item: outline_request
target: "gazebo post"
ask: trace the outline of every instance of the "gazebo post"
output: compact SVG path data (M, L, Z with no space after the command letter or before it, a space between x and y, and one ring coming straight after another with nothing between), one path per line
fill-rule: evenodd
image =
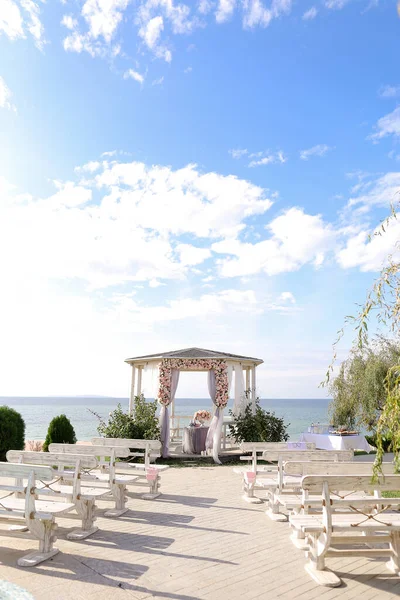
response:
M250 390L250 367L246 367L246 379L245 390L248 391Z
M130 393L129 406L129 414L132 415L133 413L133 407L135 395L135 382L136 368L134 364L131 365L132 368L131 385Z
M252 384L251 389L252 409L252 414L255 415L256 409L256 367L254 364L252 368L251 367L252 373Z
M140 396L142 391L142 374L143 368L144 367L140 366L138 368L138 372L137 391L137 396Z

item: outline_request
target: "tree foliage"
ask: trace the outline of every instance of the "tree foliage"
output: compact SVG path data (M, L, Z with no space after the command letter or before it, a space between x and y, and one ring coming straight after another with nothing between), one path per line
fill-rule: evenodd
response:
M10 450L23 450L25 445L25 423L19 412L7 406L0 406L0 461L6 461L6 453Z
M400 359L400 343L395 340L389 340L379 337L373 344L362 347L353 348L348 359L343 362L340 368L339 373L329 384L329 391L333 399L330 406L331 419L334 424L352 429L357 425L371 431L375 431L386 402L386 379L390 369L398 364Z
M369 332L368 328L371 317L375 318L378 324L382 326L393 335L395 340L399 340L400 322L400 263L397 259L399 248L399 242L397 242L392 254L388 256L384 266L372 287L367 293L365 301L359 308L358 313L354 316L345 317L345 326L338 332L338 336L334 344L334 355L326 375L325 384L329 384L336 359L336 347L344 334L344 330L347 325L351 325L355 330L354 348L362 351L369 347ZM383 406L377 424L376 434L377 454L374 466L374 475L378 475L384 452L383 439L391 439L391 447L393 451L396 470L400 472L400 359L397 364L390 368L384 383L385 392ZM374 233L374 236L383 236L397 219L396 209L392 205L390 215Z
M51 421L49 425L45 441L43 445L43 451L48 452L48 448L51 443L60 443L75 444L77 440L74 429L70 421L65 414L61 414L61 415L54 417Z
M159 439L160 433L158 420L156 417L157 401L147 402L143 395L135 396L133 415L130 415L122 409L121 404L118 404L116 409L110 413L108 422L101 418L98 414L94 413L100 422L97 428L99 434L104 437L131 439Z
M230 426L230 432L236 443L247 442L276 442L287 441L289 437L287 430L288 425L285 424L283 419L276 416L274 412L267 411L261 408L259 398L257 398L255 414L253 416L251 404L247 404L241 415L234 415L230 410L230 415L234 417L234 422Z

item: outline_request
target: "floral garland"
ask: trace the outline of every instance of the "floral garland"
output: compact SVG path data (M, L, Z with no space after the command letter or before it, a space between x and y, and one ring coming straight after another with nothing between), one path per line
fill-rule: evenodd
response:
M172 369L185 370L214 370L215 374L216 393L215 402L216 407L225 407L228 402L228 377L227 364L224 360L218 359L167 359L162 360L159 369L159 383L158 402L166 407L170 404L171 392L171 373Z

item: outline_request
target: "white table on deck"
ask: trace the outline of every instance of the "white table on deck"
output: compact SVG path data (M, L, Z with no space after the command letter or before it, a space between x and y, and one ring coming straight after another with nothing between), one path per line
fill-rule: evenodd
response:
M373 448L368 443L363 435L350 435L342 436L338 435L320 434L310 433L304 432L300 437L299 441L316 443L316 449L333 450L362 450L369 453Z

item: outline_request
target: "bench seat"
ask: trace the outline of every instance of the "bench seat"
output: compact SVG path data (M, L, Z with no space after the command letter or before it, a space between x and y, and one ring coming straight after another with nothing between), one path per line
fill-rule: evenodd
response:
M128 485L126 484L132 483L138 480L140 478L137 476L125 475L121 474L117 474L114 478L114 482L117 484L123 484ZM91 474L95 479L95 480L108 483L110 478L108 473L104 473L96 472Z
M346 513L332 513L332 534L342 531L360 532L370 529L374 531L379 530L380 524L382 524L382 530L400 531L400 512L391 510L377 515L376 519L372 518L367 519L364 514ZM290 516L290 522L293 527L300 529L305 533L316 533L323 532L325 528L322 517L322 515L312 514L304 514L302 515L294 515ZM360 529L356 529L359 525Z
M75 508L75 503L70 503L53 501L43 500L36 500L35 504L36 512L39 513L45 513L53 515L67 513ZM25 499L21 498L10 497L0 500L1 505L6 509L14 509L24 514L25 506Z

